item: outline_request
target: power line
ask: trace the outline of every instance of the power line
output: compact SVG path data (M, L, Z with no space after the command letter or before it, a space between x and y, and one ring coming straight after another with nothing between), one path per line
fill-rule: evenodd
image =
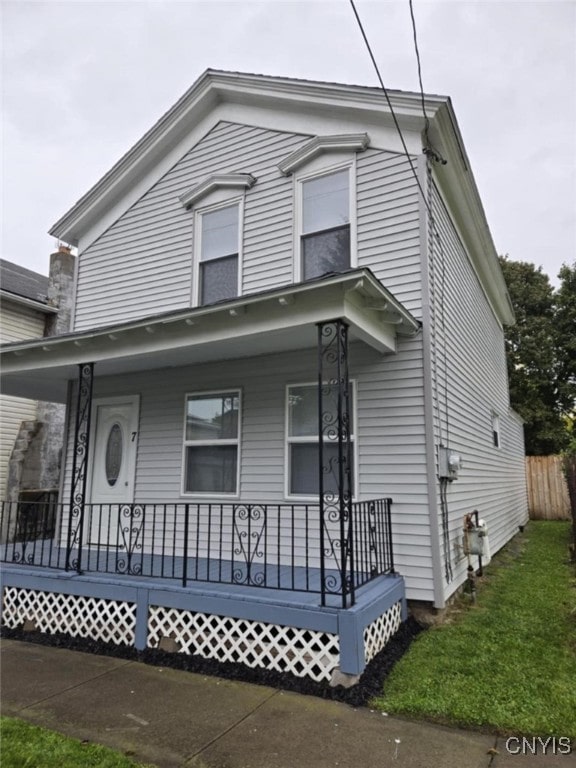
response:
M396 115L389 96L388 91L384 83L365 31L355 5L354 0L349 0L367 49L371 59L382 90L389 108L406 156L423 200L431 216L431 210L429 206L417 172L415 168Z
M432 241L436 240L439 249L441 276L439 307L444 346L444 389L446 433L447 442L449 442L449 418L448 411L449 395L447 349L444 300L445 296L445 286L446 258L441 237L436 222L432 206L427 194L425 193L409 152L396 115L373 53L366 33L355 5L354 0L350 0L351 5L390 111L407 159L419 190L423 202L429 215L430 228L432 235ZM423 151L427 158L428 174L430 176L430 159L445 165L447 161L432 147L428 134L429 120L426 110L422 79L420 58L418 48L415 19L411 0L409 0L418 70L420 90L425 127L426 146ZM442 440L442 420L438 412L439 420L440 439ZM435 385L437 393L437 403L439 386L436 380Z
M435 161L445 165L447 162L434 147L430 139L429 132L430 122L426 110L425 98L423 85L420 56L417 37L416 24L412 0L409 0L409 4L415 53L416 57L422 109L425 122L425 127L424 132L426 145L424 149L425 154L430 155Z
M409 4L413 35L414 46L416 55L418 75L423 114L425 121L425 132L426 144L430 145L429 134L429 119L426 110L423 85L421 68L421 64L417 39L416 25L412 0L409 0Z

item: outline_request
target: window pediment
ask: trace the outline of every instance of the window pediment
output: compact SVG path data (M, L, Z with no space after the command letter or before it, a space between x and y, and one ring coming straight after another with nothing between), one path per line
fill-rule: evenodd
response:
M359 133L324 136L316 136L301 147L293 152L278 164L278 168L283 175L288 175L325 152L354 152L363 151L370 145L370 139L368 133Z
M201 182L188 190L178 198L185 208L189 209L200 200L215 191L220 189L241 190L250 188L256 183L256 179L252 174L236 173L228 174L214 174L207 177Z

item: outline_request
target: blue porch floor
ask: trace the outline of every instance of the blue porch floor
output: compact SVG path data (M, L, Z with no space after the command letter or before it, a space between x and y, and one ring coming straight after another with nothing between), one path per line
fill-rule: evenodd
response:
M325 568L324 572L306 562L300 566L267 563L257 559L248 562L241 558L228 560L205 557L184 557L145 553L130 553L113 547L85 548L81 551L80 576L106 576L114 580L129 578L140 583L157 584L166 587L174 585L199 591L207 585L218 594L242 594L242 590L255 599L257 595L279 592L298 595L297 601L310 605L321 605L322 580L325 586L324 601L327 606L343 607L341 591L341 575L336 568ZM37 568L44 572L64 572L67 578L76 575L77 550L70 559L70 567L66 572L66 549L55 544L50 540L39 540L24 544L14 543L0 546L0 558L6 567ZM376 578L372 573L357 569L355 582L365 586L355 588L355 596L360 595L367 585Z

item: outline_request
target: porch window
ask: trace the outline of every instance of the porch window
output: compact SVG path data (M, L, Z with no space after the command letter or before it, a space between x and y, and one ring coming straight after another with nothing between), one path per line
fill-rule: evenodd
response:
M199 291L198 303L202 305L236 297L238 293L239 277L239 203L199 213L200 231L199 273L198 275Z
M303 181L301 191L302 222L301 233L301 276L304 281L332 272L342 271L350 267L350 172L347 168L336 172L313 177Z
M319 492L318 394L317 385L306 384L287 387L287 457L288 465L287 492L289 496L316 496ZM324 435L324 464L330 467L330 472L323 474L325 492L338 492L338 442L336 418L337 414L337 389L334 385L324 397L326 412L335 425L333 434ZM352 487L354 487L355 450L354 419L354 384L350 383L350 434L352 446Z
M204 494L238 494L238 472L240 396L240 391L191 394L186 397L185 452L185 470L184 489L185 493Z

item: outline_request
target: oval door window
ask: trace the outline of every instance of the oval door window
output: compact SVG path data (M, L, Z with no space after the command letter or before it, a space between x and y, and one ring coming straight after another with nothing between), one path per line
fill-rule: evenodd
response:
M114 423L110 430L106 446L105 463L105 468L107 481L110 486L114 486L118 479L120 472L122 462L123 442L123 436L121 427L118 423Z

